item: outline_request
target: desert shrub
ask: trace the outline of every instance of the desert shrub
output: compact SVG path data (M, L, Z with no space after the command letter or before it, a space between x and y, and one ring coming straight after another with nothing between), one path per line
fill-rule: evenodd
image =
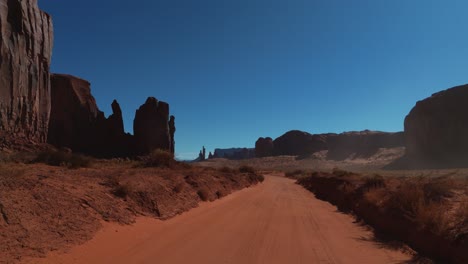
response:
M76 154L59 151L51 150L47 150L49 151L44 151L39 153L36 158L31 162L36 163L44 163L48 165L55 166L65 166L74 169L84 167L89 167L92 163L92 158L80 154Z
M241 173L255 173L255 169L253 167L245 165L244 165L240 167L239 167L238 171Z
M289 178L295 178L299 176L301 176L307 173L304 170L298 169L297 170L291 171L285 173L285 176Z
M22 176L26 173L26 169L13 163L2 163L4 164L0 164L0 184L2 180L14 180L21 176Z
M203 189L199 189L197 192L198 195L202 201L207 201L209 198L209 192L206 188L202 188Z
M380 175L376 174L371 177L366 177L364 180L363 188L367 190L373 189L376 188L384 188L386 185L385 179Z
M218 190L217 192L216 190L216 195L218 199L223 197L227 195L223 192L225 191Z
M426 180L426 181L423 186L424 194L425 194L425 198L431 201L439 201L443 199L443 198L450 197L453 195L453 191L456 187L456 185L453 179L449 177L440 177L438 178L432 179ZM425 181L422 178L421 181Z
M265 178L264 179L264 175L260 174L257 174L257 177L259 182L263 182Z
M180 183L177 183L173 189L174 192L179 193L183 191L185 187L185 184L182 182L178 182Z
M432 179L426 179L418 178L416 179L403 179L397 190L393 193L388 201L388 205L389 207L400 211L407 217L418 223L419 227L431 230L432 232L440 234L446 232L449 227L449 219L447 219L447 212L449 208L446 203L442 200L439 192L435 192L434 190L440 191L439 187L434 187L438 184ZM447 189L444 186L442 190Z
M118 197L122 198L126 198L131 192L132 188L127 184L118 184L112 191L113 194Z
M225 173L234 173L237 172L233 169L229 167L225 166L218 169L218 171Z
M336 166L334 169L333 167L332 174L338 177L343 177L347 176L352 175L352 173L338 168Z
M160 167L173 168L176 164L177 163L174 159L174 157L172 153L159 149L153 150L150 154L143 158L143 166L146 167Z

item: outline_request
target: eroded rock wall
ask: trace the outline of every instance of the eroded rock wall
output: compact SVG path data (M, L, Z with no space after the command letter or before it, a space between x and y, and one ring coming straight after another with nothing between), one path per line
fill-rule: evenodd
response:
M0 129L3 133L19 137L23 137L36 142L45 142L47 138L49 117L51 104L50 99L50 85L49 70L52 52L53 40L53 29L51 17L39 9L36 0L0 0L0 28L1 32L0 47Z

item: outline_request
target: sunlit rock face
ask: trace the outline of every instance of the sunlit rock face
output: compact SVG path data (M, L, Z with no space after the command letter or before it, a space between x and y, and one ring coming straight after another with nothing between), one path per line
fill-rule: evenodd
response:
M36 142L45 142L47 138L50 107L50 84L49 71L53 41L53 30L52 21L49 15L39 9L36 0L0 0L0 27L1 31L0 50L0 131L5 134L23 137Z
M406 149L406 157L415 162L422 162L428 165L439 166L468 166L468 85L463 85L439 92L434 94L430 97L418 102L406 117L404 125L405 129Z

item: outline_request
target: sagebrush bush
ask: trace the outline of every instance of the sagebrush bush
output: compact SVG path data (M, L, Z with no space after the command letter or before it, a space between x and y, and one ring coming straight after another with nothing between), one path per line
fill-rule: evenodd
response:
M332 174L333 174L338 177L343 177L347 176L352 175L352 173L338 168L336 166L334 169L333 167Z
M306 174L306 172L304 170L298 169L297 170L291 171L286 172L285 175L286 177L293 178Z
M250 166L245 165L240 167L239 167L238 171L241 173L255 173L255 169L254 168Z
M376 188L384 188L386 185L385 179L381 176L377 174L376 174L371 177L367 177L364 179L364 183L363 188L367 190L373 189Z
M112 193L116 196L121 198L125 198L131 193L132 189L129 184L118 184L112 191Z
M44 151L39 153L36 158L31 162L36 163L44 163L48 165L55 166L65 166L74 169L83 167L87 167L91 166L92 162L92 158L79 154L70 153L59 151L51 150L47 150L49 151Z
M197 193L201 200L203 201L207 201L209 198L209 191L205 188L203 188L199 190L198 189Z
M218 169L218 171L225 173L233 173L237 171L229 167L225 166Z
M263 182L265 178L264 177L262 174L257 174L257 177L259 182Z
M143 166L148 167L159 167L174 168L177 163L174 158L174 155L170 152L164 150L158 149L154 150L153 150L150 154L143 158Z

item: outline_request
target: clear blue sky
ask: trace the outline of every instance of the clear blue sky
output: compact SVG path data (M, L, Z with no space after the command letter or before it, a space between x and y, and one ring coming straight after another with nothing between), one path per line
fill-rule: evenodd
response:
M139 1L119 0L87 0L73 1L39 0L39 6L53 16L55 31L55 44L51 71L71 74L89 80L100 109L109 115L111 101L116 98L122 107L126 131L131 132L135 111L149 95L170 103L171 111L176 117L176 153L179 158L194 158L204 144L210 152L216 147L252 147L259 136L277 137L289 130L296 129L317 133L367 129L389 131L402 131L404 118L417 101L437 91L468 82L468 29L466 21L468 1L402 0L320 0L143 0Z

